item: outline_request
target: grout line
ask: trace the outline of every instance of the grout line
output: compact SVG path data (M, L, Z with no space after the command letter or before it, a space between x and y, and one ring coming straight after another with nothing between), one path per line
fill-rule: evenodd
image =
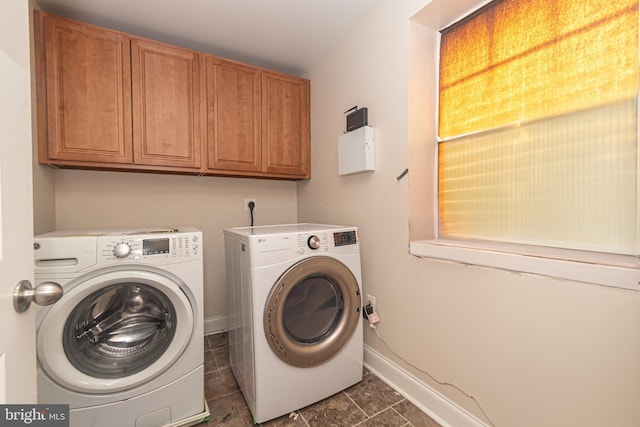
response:
M400 401L393 404L378 411L370 416L368 416L366 412L363 410L345 393L346 396L364 413L367 418L361 422L357 424L353 425L356 426L361 425L369 419L374 417L389 409L393 410L396 413L403 419L405 419L411 426L411 424L406 418L396 411L393 407L398 404L405 401L407 399L401 399Z
M366 412L352 399L348 396L348 394L343 391L341 393L359 409L365 416L365 420L355 425L358 425L364 422L368 419L370 418Z
M391 406L391 409L403 419L408 423L404 425L412 426L411 422L399 412L395 409L395 406L402 402L406 400L407 399L403 399L402 401L395 404Z

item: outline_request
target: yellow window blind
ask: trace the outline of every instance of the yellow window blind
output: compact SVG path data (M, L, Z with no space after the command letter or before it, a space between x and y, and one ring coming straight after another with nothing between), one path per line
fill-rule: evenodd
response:
M579 110L589 106L606 104L635 94L638 84L638 0L499 0L491 3L472 16L442 31L440 72L439 135L442 139L505 125Z
M439 237L460 240L483 240L630 255L640 255L638 200L638 0L497 0L443 31L441 42L439 116L438 179Z

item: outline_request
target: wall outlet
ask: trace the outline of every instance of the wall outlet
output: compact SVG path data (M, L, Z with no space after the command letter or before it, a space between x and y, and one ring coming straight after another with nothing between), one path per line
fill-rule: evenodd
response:
M248 207L249 202L253 202L254 203L254 207L253 210L255 211L257 207L257 199L253 198L245 198L244 201L244 211L248 212L249 210L250 212L249 205Z
M377 312L376 297L370 294L367 294L364 303L365 306L370 303L373 309L373 312Z
M377 312L376 300L375 296L371 295L372 294L367 294L367 298L365 302L365 308L369 304L373 310L368 314L368 310L364 309L365 311L363 314L365 318L371 326L379 322L380 320L379 316Z

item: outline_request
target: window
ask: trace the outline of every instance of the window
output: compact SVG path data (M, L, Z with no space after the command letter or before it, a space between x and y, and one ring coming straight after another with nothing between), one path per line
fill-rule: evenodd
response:
M571 262L587 271L597 265L604 266L603 278L611 268L625 268L627 287L637 289L638 215L637 91L638 86L638 0L582 0L497 0L442 31L440 43L438 127L438 240L430 242L412 242L412 253L423 256L434 256L522 271L539 272L532 259ZM570 273L560 277L599 283L592 273L574 278ZM508 254L509 261L494 262L498 254ZM601 282L611 283L611 274ZM552 271L564 268L554 265Z

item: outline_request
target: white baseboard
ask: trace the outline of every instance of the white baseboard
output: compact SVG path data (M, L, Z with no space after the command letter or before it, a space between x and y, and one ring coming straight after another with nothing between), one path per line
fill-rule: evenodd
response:
M229 330L228 329L228 320L227 316L216 316L218 317L208 318L204 320L204 335L209 335Z
M365 344L364 349L364 365L371 371L444 427L487 427L489 426L441 394L370 347Z

